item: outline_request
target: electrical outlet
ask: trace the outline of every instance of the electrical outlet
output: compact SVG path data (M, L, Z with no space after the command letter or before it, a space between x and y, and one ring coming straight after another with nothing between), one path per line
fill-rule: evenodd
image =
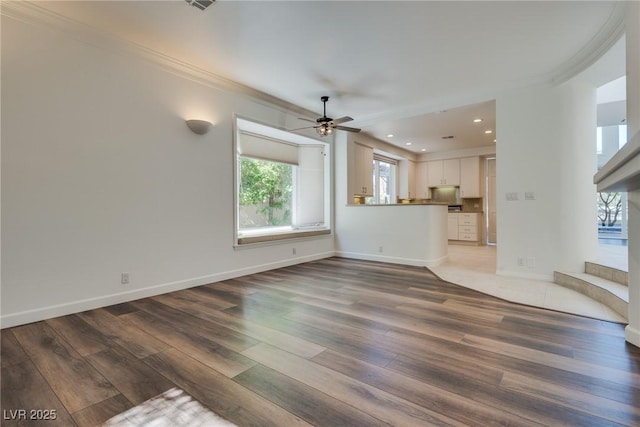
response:
M378 250L380 254L381 253L383 252L383 246L379 246Z
M121 274L121 284L129 284L130 282L130 278L129 273L124 272L122 273Z
M522 267L525 266L525 259L523 257L519 257L518 256L517 261L518 266Z
M297 252L296 248L292 248L292 254L295 255L297 254Z

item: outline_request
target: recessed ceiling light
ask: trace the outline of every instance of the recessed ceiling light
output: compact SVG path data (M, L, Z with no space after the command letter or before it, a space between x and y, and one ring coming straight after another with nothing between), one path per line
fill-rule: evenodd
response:
M426 148L422 148L421 150L422 152L426 152L428 150Z
M388 134L387 137L389 138L393 138L394 136L394 134Z
M410 146L413 144L410 142L405 143L406 146Z
M493 142L496 143L496 139L494 139Z
M491 130L485 130L485 134L490 134L494 131Z
M483 121L481 118L477 118L472 121L475 123L479 123Z

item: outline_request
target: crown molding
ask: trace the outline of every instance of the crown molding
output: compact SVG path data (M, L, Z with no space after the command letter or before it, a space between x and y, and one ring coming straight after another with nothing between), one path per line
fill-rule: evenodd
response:
M316 118L316 113L263 92L211 72L187 62L154 50L75 20L49 10L35 3L27 1L0 1L0 15L8 17L27 24L42 26L62 32L77 40L120 55L138 58L151 63L168 72L212 88L235 93L272 108L276 108L286 113L292 113L308 117Z
M615 1L613 4L613 9L606 22L597 34L581 49L571 58L549 75L549 82L556 84L560 84L569 80L588 68L600 59L605 53L611 49L620 38L624 35L625 29L625 16L628 11L628 6L626 1Z

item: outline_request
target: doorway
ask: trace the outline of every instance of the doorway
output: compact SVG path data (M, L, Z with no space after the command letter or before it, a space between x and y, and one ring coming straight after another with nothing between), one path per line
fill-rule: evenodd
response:
M488 157L486 161L485 169L486 173L486 198L485 196L486 204L485 208L486 214L486 241L487 245L497 245L497 219L496 196L496 157Z

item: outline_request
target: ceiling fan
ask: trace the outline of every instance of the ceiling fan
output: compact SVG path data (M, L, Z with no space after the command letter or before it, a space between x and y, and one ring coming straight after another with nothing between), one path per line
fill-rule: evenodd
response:
M333 119L326 116L326 103L330 96L322 96L321 100L323 103L323 116L315 120L315 121L304 118L300 118L298 119L318 124L315 126L311 126L291 130L293 131L305 129L315 128L317 133L321 136L325 136L333 134L333 129L343 130L350 132L360 132L361 129L352 127L342 126L339 124L354 120L352 117L346 116L337 119Z

